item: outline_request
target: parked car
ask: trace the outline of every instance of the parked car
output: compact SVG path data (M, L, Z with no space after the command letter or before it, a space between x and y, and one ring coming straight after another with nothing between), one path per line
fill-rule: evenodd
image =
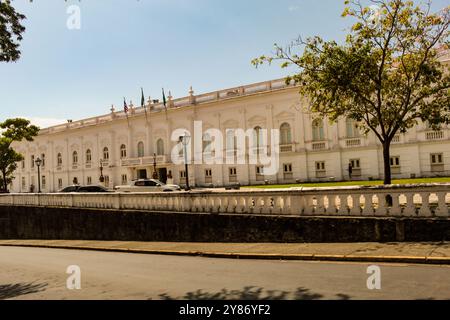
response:
M181 187L177 185L173 184L165 184L159 180L153 179L139 179L131 182L129 185L117 186L114 189L118 192L165 192L180 191Z
M72 186L68 186L58 191L60 193L66 193L77 192L77 190L81 187L78 185L70 185Z
M78 188L76 192L93 193L99 193L110 192L114 192L102 186L98 185L90 185L88 186L82 186Z

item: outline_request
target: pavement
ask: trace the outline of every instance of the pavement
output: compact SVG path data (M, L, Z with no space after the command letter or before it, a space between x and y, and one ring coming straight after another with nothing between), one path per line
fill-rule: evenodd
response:
M169 242L143 242L109 241L63 240L0 240L0 246L25 247L84 250L118 252L144 254L157 254L187 256L199 256L217 258L279 260L336 261L409 263L450 265L450 242L432 243L191 243Z

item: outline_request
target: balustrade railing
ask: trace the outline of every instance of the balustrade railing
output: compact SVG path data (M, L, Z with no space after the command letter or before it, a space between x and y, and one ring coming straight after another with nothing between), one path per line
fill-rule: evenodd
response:
M102 193L6 194L0 195L0 205L89 208L162 211L243 214L297 215L310 216L373 216L412 217L436 217L449 218L450 196L450 184L426 185L359 187L327 188L304 188L280 190L201 191L166 193Z

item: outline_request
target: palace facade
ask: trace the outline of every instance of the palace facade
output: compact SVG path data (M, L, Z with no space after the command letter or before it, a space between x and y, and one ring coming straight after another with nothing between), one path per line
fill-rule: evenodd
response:
M21 142L13 145L26 159L18 165L11 188L11 192L29 192L32 185L36 190L38 183L36 158L43 160L40 168L42 192L54 192L73 183L86 185L99 183L100 175L104 177L104 185L110 188L129 183L132 179L152 177L156 172L160 180L166 181L172 177L174 183L184 185L186 173L183 160L173 159L172 150L180 145L173 133L177 128L194 132L194 122L201 120L203 131L214 128L220 130L225 138L232 129L253 130L257 132L261 129L280 129L279 171L275 174L265 176L261 165L253 164L190 164L188 172L191 186L222 186L238 182L242 185L251 185L269 183L291 183L307 181L349 180L349 163L353 164L352 179L379 179L383 177L382 147L373 133L362 134L353 120L341 119L336 123L331 123L326 119L318 119L308 111L308 101L300 98L297 86L286 85L284 79L279 79L195 96L191 88L188 97L174 99L169 95L166 109L159 101L149 100L145 109L131 106L127 114L112 107L109 114L42 129L33 142ZM434 131L424 123L420 123L406 134L398 134L391 145L391 165L394 178L450 176L450 126L442 126L441 131ZM205 153L215 153L204 136L203 147ZM263 138L256 147L263 148L265 143ZM189 146L194 153L193 142ZM184 158L181 151L177 157ZM448 53L445 62L449 61Z

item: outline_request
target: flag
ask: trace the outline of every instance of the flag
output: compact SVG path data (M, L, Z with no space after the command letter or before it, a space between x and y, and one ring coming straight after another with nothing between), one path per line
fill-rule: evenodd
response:
M143 88L141 88L141 107L145 107L145 100L144 95Z
M163 104L166 109L167 109L167 103L165 95L164 89L162 89L163 99Z
M146 119L147 123L148 121L147 108L145 104L145 101L143 89L141 86L141 107L144 108Z
M162 89L163 99L163 103L165 110L166 116L166 120L167 118L167 103L165 95L164 89Z
M127 115L129 109L127 104L126 101L125 96L124 99L124 111Z

